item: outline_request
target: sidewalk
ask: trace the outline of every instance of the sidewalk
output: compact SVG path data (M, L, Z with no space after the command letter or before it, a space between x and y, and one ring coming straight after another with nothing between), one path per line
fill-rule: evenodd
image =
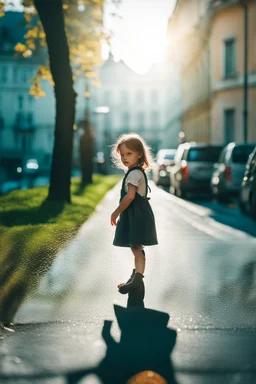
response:
M145 276L146 295L144 307L160 312L160 317L169 316L168 328L164 327L161 334L157 325L144 330L151 330L144 344L143 354L149 358L156 349L157 341L169 340L169 349L165 351L164 360L157 359L159 352L154 354L156 362L164 361L179 384L255 383L256 379L255 357L256 351L255 308L251 307L252 293L248 293L241 304L241 296L246 289L238 282L244 265L255 260L255 238L239 236L237 232L224 233L221 227L212 226L206 216L198 214L192 204L188 210L189 202L182 207L182 202L152 185L151 203L155 213L160 245L146 248L147 264ZM111 333L116 343L121 342L118 354L119 362L125 371L132 368L126 362L127 342L132 340L134 346L134 326L129 333L121 332L113 305L117 306L123 317L133 320L125 309L127 297L119 294L116 285L127 278L133 266L130 250L112 246L114 231L109 222L110 216L117 203L120 185L117 185L98 207L96 213L82 227L74 240L58 256L51 269L41 282L38 292L21 307L15 319L17 324L15 333L0 331L0 381L4 383L17 382L14 377L37 375L21 383L41 383L60 384L66 382L67 372L95 368L109 375L114 368L117 356L101 336L105 319L113 322ZM94 375L86 383L100 383ZM139 315L133 312L136 319ZM7 382L8 376L13 378Z

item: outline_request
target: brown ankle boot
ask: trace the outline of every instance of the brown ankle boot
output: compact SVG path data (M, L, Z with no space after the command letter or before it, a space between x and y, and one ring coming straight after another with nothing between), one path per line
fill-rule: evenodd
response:
M123 294L126 294L134 290L135 289L139 288L139 287L141 284L142 280L144 277L141 273L137 272L135 272L134 276L131 281L132 282L127 283L123 285L119 288L119 292Z
M136 270L137 269L133 269L132 273L130 277L126 283L122 283L118 285L118 289L119 288L122 286L131 282L135 274Z

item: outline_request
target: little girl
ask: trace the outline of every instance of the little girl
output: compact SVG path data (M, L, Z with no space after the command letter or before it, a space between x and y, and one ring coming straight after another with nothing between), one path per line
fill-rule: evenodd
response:
M154 216L147 197L148 187L147 177L144 170L150 168L151 158L150 148L138 134L123 134L117 141L112 150L112 160L118 168L128 169L123 180L119 205L111 215L111 225L116 227L115 235L113 245L123 247L130 247L135 259L135 268L127 284L118 284L119 292L123 294L128 293L140 287L145 269L145 253L143 249L145 245L157 245L157 239Z

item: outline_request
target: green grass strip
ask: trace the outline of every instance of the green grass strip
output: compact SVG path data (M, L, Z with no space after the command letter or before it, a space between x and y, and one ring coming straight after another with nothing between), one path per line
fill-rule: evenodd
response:
M64 247L66 243L72 239L82 224L88 219L104 196L120 179L119 175L104 176L95 174L91 185L82 187L78 178L72 180L72 204L45 201L48 191L48 187L39 187L27 190L14 191L5 196L0 196L0 315L0 322L9 323L13 318L19 306L29 292L33 291L42 275L48 270L59 250Z

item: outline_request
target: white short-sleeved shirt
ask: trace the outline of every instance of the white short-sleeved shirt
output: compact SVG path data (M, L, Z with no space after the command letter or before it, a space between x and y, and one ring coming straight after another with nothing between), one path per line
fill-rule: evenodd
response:
M143 197L147 196L146 195L146 185L145 178L142 172L143 171L138 170L134 169L136 170L131 171L127 177L125 181L125 190L127 193L128 189L128 184L130 183L133 185L137 187L137 192Z

